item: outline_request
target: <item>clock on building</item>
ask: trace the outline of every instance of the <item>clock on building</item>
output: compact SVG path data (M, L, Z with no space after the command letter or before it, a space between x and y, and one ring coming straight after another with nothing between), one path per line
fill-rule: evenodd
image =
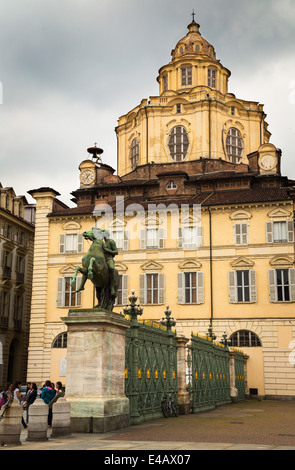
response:
M94 182L95 176L93 171L89 169L83 171L82 172L80 176L80 180L82 184L89 185L93 183Z
M263 170L268 171L272 170L276 167L277 163L277 160L275 156L271 155L264 155L260 157L259 162L259 167Z

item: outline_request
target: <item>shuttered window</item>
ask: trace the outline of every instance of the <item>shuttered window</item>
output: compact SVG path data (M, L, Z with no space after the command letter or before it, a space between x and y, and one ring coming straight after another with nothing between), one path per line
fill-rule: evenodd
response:
M294 220L289 221L267 222L266 224L266 239L267 243L294 243Z
M243 143L241 135L238 129L234 128L230 128L227 134L226 143L226 149L228 157L230 162L235 163L240 163L242 155L243 149Z
M177 304L200 304L204 303L204 272L184 272L182 273L177 273Z
M178 248L189 249L197 249L202 246L202 228L201 224L196 226L188 227L179 227L178 230Z
M269 272L269 292L270 302L295 302L295 269L270 269Z
M144 229L140 231L140 249L144 250L147 249L163 249L164 247L164 241L165 233L164 229L152 228L150 229Z
M140 303L145 304L165 304L165 278L163 273L148 273L146 274L140 274L139 277L140 286L139 293Z
M61 234L59 238L59 252L60 254L73 253L82 253L83 251L83 238L82 234Z
M57 283L57 301L56 303L57 307L76 307L81 306L82 300L82 293L76 291L80 285L81 280L81 276L76 277L76 286L74 287L71 286L71 282L72 278L70 277L64 277L58 278Z
M120 230L116 231L112 231L110 239L111 237L115 242L118 249L119 250L123 250L125 251L129 249L129 232L126 230Z
M174 161L183 161L186 157L189 145L189 141L188 136L186 129L182 126L175 126L170 133L168 145L169 149L170 155Z
M181 82L182 86L188 86L192 85L192 68L191 66L189 67L185 67L181 68Z
M124 274L120 275L119 274L118 291L118 295L116 299L115 305L127 305L128 303L128 275Z
M248 224L246 223L236 223L234 227L234 236L235 244L237 245L241 245L248 244Z
M132 140L130 151L130 162L132 171L134 169L135 169L138 163L139 157L139 145L137 137Z
M210 69L209 67L208 72L208 86L212 88L216 88L216 75L217 73L215 69Z
M252 303L257 301L256 276L256 270L238 270L236 271L229 271L229 303L240 303L238 302L248 303L246 302Z

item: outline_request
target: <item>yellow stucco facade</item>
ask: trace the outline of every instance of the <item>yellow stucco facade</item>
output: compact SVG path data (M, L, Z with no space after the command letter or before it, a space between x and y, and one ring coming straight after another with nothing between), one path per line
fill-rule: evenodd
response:
M120 277L119 297L113 311L122 312L132 288L138 294L146 319L160 320L168 304L177 322L177 332L190 338L192 331L207 332L210 324L219 341L224 333L249 355L248 368L248 385L254 394L276 397L295 397L295 373L293 357L295 334L294 307L295 302L294 185L280 173L281 153L271 142L262 104L239 99L227 91L230 73L216 58L215 49L200 35L198 23L192 22L185 37L178 42L172 53L172 61L159 70L159 96L146 100L118 120L118 175L98 158L83 161L80 166L80 188L73 193L77 206L71 210L58 200L56 190L41 188L29 192L37 200L34 273L28 372L28 380L42 382L48 378L66 383L66 326L60 319L66 316L69 308L93 306L95 302L92 283L87 281L84 292L78 294L69 287L69 281L89 247L89 243L80 235L95 225L108 228L119 249L115 261ZM105 217L106 207L113 217Z

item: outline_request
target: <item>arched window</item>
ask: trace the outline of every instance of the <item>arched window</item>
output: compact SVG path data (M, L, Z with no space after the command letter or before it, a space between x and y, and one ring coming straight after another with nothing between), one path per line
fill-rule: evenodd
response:
M186 129L182 126L176 126L171 130L168 143L170 155L174 161L183 161L186 157L188 149L189 143L188 135Z
M60 334L54 339L54 340L52 344L52 348L67 348L67 333L65 332Z
M139 158L139 146L138 139L136 138L134 138L131 143L130 158L131 167L133 170L137 166Z
M239 130L235 128L230 128L227 134L226 143L226 149L228 157L230 162L235 163L240 163L242 155L243 149L243 143L241 135Z
M258 336L254 333L248 330L240 330L236 332L230 337L232 347L261 347L262 345L260 340Z

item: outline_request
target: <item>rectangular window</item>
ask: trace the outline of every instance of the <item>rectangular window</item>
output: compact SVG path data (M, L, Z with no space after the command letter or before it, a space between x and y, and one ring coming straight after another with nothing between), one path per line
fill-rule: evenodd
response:
M295 302L295 269L273 269L269 271L269 288L270 302Z
M238 245L243 245L248 244L248 224L246 223L236 223L234 226L234 236L235 244Z
M116 300L115 305L127 305L128 303L128 275L122 274L123 275L119 275L118 291L118 295Z
M294 243L294 220L290 221L286 221L268 222L266 224L266 239L267 243Z
M145 304L165 304L165 279L164 274L160 273L148 273L146 274L140 274L139 281L140 288L139 289L139 295L140 303Z
M63 235L62 233L59 238L59 252L60 254L65 253L63 254L72 253L82 253L83 251L83 238L82 234L67 234Z
M214 69L210 69L209 67L208 72L208 86L212 88L216 88L216 70Z
M178 246L179 248L188 249L197 249L202 246L202 226L200 225L196 225L198 226L194 226L182 227L178 229Z
M182 68L181 69L181 85L184 86L188 86L192 85L192 67L184 67Z
M82 296L81 292L76 292L79 286L81 281L81 277L77 277L76 281L76 285L72 288L71 283L72 277L61 277L63 278L58 278L57 283L57 307L76 307L81 306Z
M118 249L119 250L128 250L129 248L129 234L127 230L116 230L118 231L114 231L111 233L111 237L115 242Z
M167 91L168 89L168 76L166 73L163 77L163 91Z
M232 303L248 303L246 302L252 303L257 302L256 274L256 270L239 270L235 271L229 271L229 302Z
M203 272L186 272L182 273L177 273L177 304L200 304L204 303L204 276Z
M140 231L140 249L160 249L164 248L164 229L152 228L148 229L145 229Z
M237 276L237 301L240 302L249 302L250 300L250 286L249 271L238 271L236 272Z

